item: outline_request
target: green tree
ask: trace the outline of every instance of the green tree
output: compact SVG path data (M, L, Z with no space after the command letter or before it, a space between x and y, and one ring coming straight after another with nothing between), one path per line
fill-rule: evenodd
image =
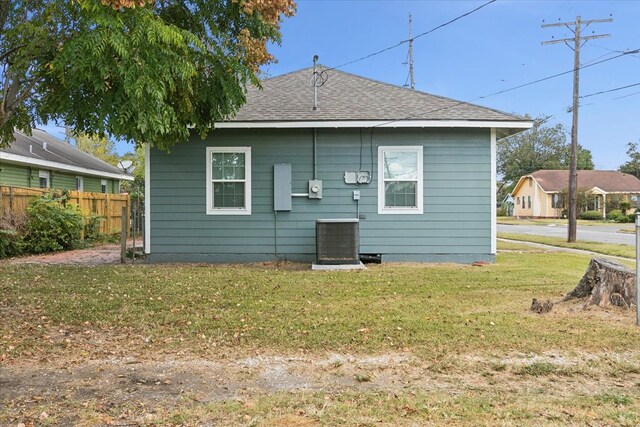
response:
M549 117L541 117L534 120L533 128L510 137L504 138L497 142L497 171L508 185L514 185L522 175L526 175L541 169L568 169L570 161L570 144L567 140L567 132L562 124L556 124L552 126L545 125ZM578 169L594 169L591 152L578 145Z
M259 67L274 60L267 50L268 43L280 43L280 24L282 16L292 16L295 6L294 0L101 0L2 0L0 4L0 59L3 89L0 101L0 146L10 144L14 128L29 132L35 122L62 121L78 133L105 135L137 143L153 141L156 147L165 148L187 139L192 128L204 137L215 122L231 115L245 102L245 88L248 83L258 84Z
M94 156L114 166L116 166L119 160L119 157L115 149L115 143L108 138L95 135L80 134L80 135L75 136L75 143L77 148Z
M627 145L627 155L629 156L629 160L627 161L619 167L619 171L621 172L630 174L640 178L640 153L638 150L638 143L629 142Z

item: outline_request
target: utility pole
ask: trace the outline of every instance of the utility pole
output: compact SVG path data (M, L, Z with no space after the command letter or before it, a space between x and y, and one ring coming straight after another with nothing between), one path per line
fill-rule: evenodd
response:
M610 34L593 35L582 37L581 32L583 26L586 27L593 23L599 23L612 22L613 18L589 20L582 21L580 16L577 16L575 22L561 22L550 24L543 24L541 28L554 27L566 27L574 33L574 37L556 40L542 42L542 45L564 43L574 51L573 105L572 110L571 153L569 175L569 196L568 229L568 242L576 242L577 220L577 157L578 135L579 90L580 49L588 40L609 37ZM573 41L573 47L568 43Z
M409 68L410 82L410 86L411 90L415 90L414 74L413 51L412 25L412 17L409 13Z

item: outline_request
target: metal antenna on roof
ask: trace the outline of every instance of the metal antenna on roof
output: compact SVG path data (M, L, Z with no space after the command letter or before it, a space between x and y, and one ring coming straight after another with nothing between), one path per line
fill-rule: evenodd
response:
M312 84L314 93L313 104L313 111L317 110L317 95L318 81L317 62L319 58L318 55L314 55L313 60L313 77Z

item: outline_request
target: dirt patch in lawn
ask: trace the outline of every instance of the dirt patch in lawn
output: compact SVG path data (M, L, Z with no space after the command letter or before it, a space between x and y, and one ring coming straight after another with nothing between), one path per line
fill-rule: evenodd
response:
M453 356L444 360L425 362L407 352L366 356L342 354L308 355L276 355L258 354L240 358L184 359L165 356L156 360L140 360L133 358L118 358L67 362L60 360L44 364L31 363L15 363L0 367L0 409L0 425L76 424L93 425L135 425L160 420L167 411L189 405L204 405L227 401L246 406L263 396L281 392L292 393L323 393L328 396L345 392L431 393L458 396L485 390L500 394L528 393L533 389L544 389L546 394L562 399L577 395L596 395L613 390L635 390L640 379L640 369L633 363L639 360L639 354L566 355L552 352L539 355L514 353L503 357ZM615 365L615 370L601 368Z

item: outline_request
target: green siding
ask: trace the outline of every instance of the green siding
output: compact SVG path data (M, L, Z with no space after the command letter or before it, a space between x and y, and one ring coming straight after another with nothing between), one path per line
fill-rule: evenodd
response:
M11 164L4 163L0 163L0 185L11 186L29 187L29 168ZM37 170L36 172L36 178L37 176Z
M172 147L171 154L151 150L151 261L250 261L270 259L313 259L315 255L315 220L322 218L356 218L357 206L352 197L353 190L360 190L360 253L382 254L385 261L456 261L491 260L491 178L489 129L445 130L375 129L373 137L373 150L369 145L369 130L364 130L361 138L359 130L317 130L317 178L323 180L323 200L294 197L291 212L273 212L273 164L288 163L292 165L292 193L307 193L309 179L313 179L312 130L291 130L215 130L205 142L198 139ZM252 146L252 216L205 215L206 146ZM418 145L424 146L424 213L420 215L378 215L377 146ZM358 186L345 184L343 177L346 170L370 170L372 166L371 150L373 154L372 184Z
M50 174L51 181L50 185L52 189L63 189L76 190L76 181L75 179L76 175L68 175L64 173L60 172L54 172Z
M39 170L46 170L39 167L31 167L1 162L0 165L0 185L10 186L39 188ZM50 178L50 186L54 189L63 189L76 190L76 176L83 176L83 188L85 192L101 192L101 178L97 177L77 174L72 174L65 172L49 170ZM107 191L110 193L118 193L118 180L114 179L107 179ZM31 179L28 178L30 173Z
M101 192L101 178L97 177L85 177L83 181L84 191L89 192Z

